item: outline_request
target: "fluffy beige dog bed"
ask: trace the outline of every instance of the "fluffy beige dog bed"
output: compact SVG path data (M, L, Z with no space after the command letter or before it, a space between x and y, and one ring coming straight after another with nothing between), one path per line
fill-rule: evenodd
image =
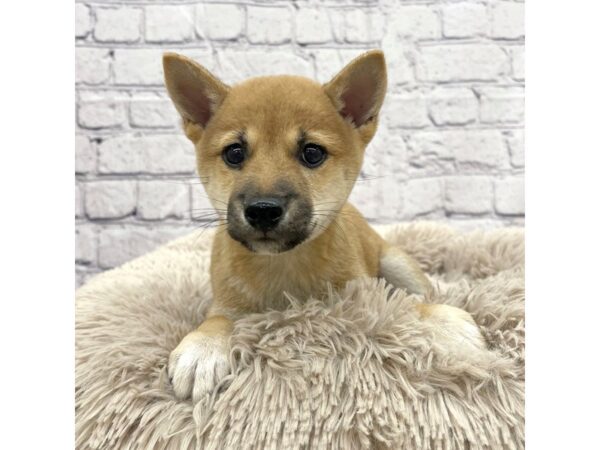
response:
M458 306L470 312L482 329L490 349L476 352L451 353L435 335L436 331L416 317L410 306L417 301L375 279L351 282L344 291L323 299L291 302L290 310L253 315L236 324L232 340L233 373L223 380L217 392L196 405L175 400L164 369L170 352L185 334L200 324L211 298L208 269L212 231L191 234L112 271L101 274L78 290L76 308L76 436L78 449L179 449L198 448L221 449L344 449L367 448L416 449L507 449L524 448L524 329L523 232L517 229L460 234L445 226L423 223L379 229L388 240L402 244L421 264L437 284L437 293L427 301Z

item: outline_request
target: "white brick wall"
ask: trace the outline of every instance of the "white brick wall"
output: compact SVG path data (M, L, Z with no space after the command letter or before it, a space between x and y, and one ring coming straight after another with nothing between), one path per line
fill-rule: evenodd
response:
M357 183L352 199L368 218L377 223L420 218L444 220L467 229L524 223L523 171L524 69L524 3L517 0L299 0L184 0L92 0L76 2L75 13L77 103L76 108L76 271L79 285L93 274L122 263L170 239L208 224L199 218L209 205L196 177L193 149L179 128L178 118L162 86L161 53L175 50L193 57L230 83L267 73L294 73L326 81L350 59L366 49L383 48L388 61L389 89L378 134L368 149L362 179Z

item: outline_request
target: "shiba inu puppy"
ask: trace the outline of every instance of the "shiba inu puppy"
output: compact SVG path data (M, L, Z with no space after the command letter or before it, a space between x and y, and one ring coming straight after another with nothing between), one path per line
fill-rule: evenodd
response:
M194 61L176 54L164 54L163 63L167 90L183 120L184 132L195 146L199 176L226 232L217 232L213 243L210 273L214 299L204 322L184 338L169 357L168 372L176 395L182 399L191 396L195 402L212 389L228 371L228 340L235 320L246 314L286 306L286 293L300 299L317 296L329 285L339 288L350 280L361 277L382 277L395 286L416 294L425 294L432 286L417 264L401 250L386 243L347 200L361 168L365 148L374 135L387 84L385 61L382 51L370 51L352 61L324 86L310 79L294 76L273 76L254 78L234 86L226 85ZM480 333L469 314L459 309L441 305L419 305L419 311L424 320L442 319L448 328L443 336L465 345L484 345Z

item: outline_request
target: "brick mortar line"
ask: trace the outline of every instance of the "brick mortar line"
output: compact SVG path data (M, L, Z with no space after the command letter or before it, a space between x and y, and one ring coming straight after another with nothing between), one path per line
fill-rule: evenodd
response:
M76 40L76 48L87 48L104 49L116 51L121 50L153 50L174 51L195 50L211 52L215 50L228 50L244 52L250 48L257 51L265 50L270 51L292 50L299 51L324 50L363 50L381 47L381 40L375 40L361 43L333 41L322 43L299 43L293 40L287 42L271 44L263 43L250 43L246 39L238 38L227 40L211 40L207 41L200 38L183 42L161 43L140 41L130 42L107 42L81 39ZM522 38L496 38L483 36L479 38L451 38L447 37L437 38L424 38L415 40L410 38L399 38L398 42L420 45L424 48L439 46L497 45L510 48L524 45L526 41ZM198 45L209 41L211 46Z
M141 221L131 220L130 216L119 220L92 220L76 222L76 227L90 227L95 229L93 231L100 232L106 230L126 230L133 229L162 231L163 229L178 230L187 230L191 229L196 230L213 228L218 225L206 227L204 225L212 222L210 220L186 221L182 220L178 221L171 219L159 221ZM524 216L511 214L500 214L496 212L491 216L486 213L469 214L461 213L448 213L443 207L430 213L419 214L415 218L395 219L368 219L369 223L377 225L389 223L403 223L421 220L426 220L431 216L443 217L452 220L459 220L467 222L474 220L481 220L514 221L520 219L524 219Z
M524 122L515 122L513 123L473 123L462 125L447 125L437 126L432 124L422 127L403 127L399 126L389 127L382 127L378 130L386 129L391 135L398 134L404 135L435 131L439 132L452 131L497 131L501 132L506 131L522 130ZM169 136L184 137L183 131L175 127L169 128L117 128L105 128L99 129L78 127L78 129L85 132L75 134L92 138L102 138L111 137L116 138L127 137L138 138L146 136ZM190 142L190 150L193 146Z
M87 127L76 124L77 131L75 136L85 136L91 139L98 138L105 138L108 136L112 138L125 137L139 138L147 136L183 136L183 132L177 133L182 130L174 126L165 126L147 127L133 126L128 123L124 126L104 127ZM432 120L430 124L423 126L388 126L384 128L391 134L401 134L427 132L436 131L440 132L453 131L499 131L522 130L524 125L524 121L483 122L479 119L470 123L451 125L436 125Z
M170 6L183 5L208 4L210 5L217 4L260 6L268 7L272 4L279 5L290 5L289 0L265 0L261 1L241 0L182 0L178 1L174 0L168 0L157 4ZM314 3L310 0L295 0L296 4L292 7L302 6L317 7L317 5L322 7L335 6L362 7L385 8L389 6L378 2L375 6L367 0L358 0L324 1L318 4ZM80 0L75 0L75 4L96 5L104 6L109 5L145 6L149 5L156 6L157 2L144 1L122 0L96 0L92 1ZM413 5L424 6L445 4L444 5L459 3L462 0L403 0L398 5ZM495 0L478 0L473 4L492 5L497 3ZM525 0L501 0L507 3L515 3L524 4Z
M146 172L140 173L98 173L89 172L85 173L76 173L76 183L83 184L90 182L103 181L176 181L180 177L186 176L190 178L189 182L182 181L181 184L194 185L194 172L178 173L154 174ZM483 172L471 171L467 169L459 169L454 173L423 175L402 173L403 177L396 179L401 183L412 180L435 179L460 176L467 177L477 177L488 176L491 178L506 177L511 175L518 176L524 174L524 168L520 166L512 166L505 169L489 170ZM365 183L377 181L366 179L358 179L357 183ZM374 175L379 179L389 175ZM419 170L415 168L412 170Z
M472 89L494 87L503 88L526 87L525 81L521 79L504 78L499 85L497 80L479 81L461 81L433 82L427 81L404 83L397 86L388 88L388 94L399 94L419 91L410 90L420 86L426 89L434 89L438 87L453 88L474 88ZM163 93L165 97L159 97L148 99L153 101L165 100L169 100L164 86L158 84L154 85L127 84L101 85L79 84L77 87L78 93L85 90L86 93L98 93L114 91L122 91L130 94L157 93ZM125 101L126 100L114 100L114 102Z
M451 88L456 87L476 89L481 88L488 88L492 86L500 89L504 88L525 87L525 81L516 79L510 83L500 84L495 80L483 82L458 81L448 82L414 82L406 83L393 87L388 87L388 94L396 94L418 92L415 88L434 89L441 86ZM161 93L165 95L154 97L149 97L148 101L170 100L165 87L160 85L85 85L81 84L76 87L76 94L91 94L105 91L109 92L116 91L122 91L128 94L142 94L144 93L153 94ZM127 98L114 100L115 103L134 99L128 96ZM89 100L91 102L98 100Z

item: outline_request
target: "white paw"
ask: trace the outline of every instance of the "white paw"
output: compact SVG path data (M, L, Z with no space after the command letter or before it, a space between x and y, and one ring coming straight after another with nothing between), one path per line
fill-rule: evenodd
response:
M479 328L470 314L461 309L447 305L441 304L435 305L425 305L426 317L425 323L431 327L435 342L443 346L445 349L457 354L467 354L486 348L485 341Z
M219 336L211 336L196 330L185 337L170 355L168 366L168 372L176 397L180 399L185 399L191 396L194 403L213 390L216 385L229 371L228 350L227 339Z

